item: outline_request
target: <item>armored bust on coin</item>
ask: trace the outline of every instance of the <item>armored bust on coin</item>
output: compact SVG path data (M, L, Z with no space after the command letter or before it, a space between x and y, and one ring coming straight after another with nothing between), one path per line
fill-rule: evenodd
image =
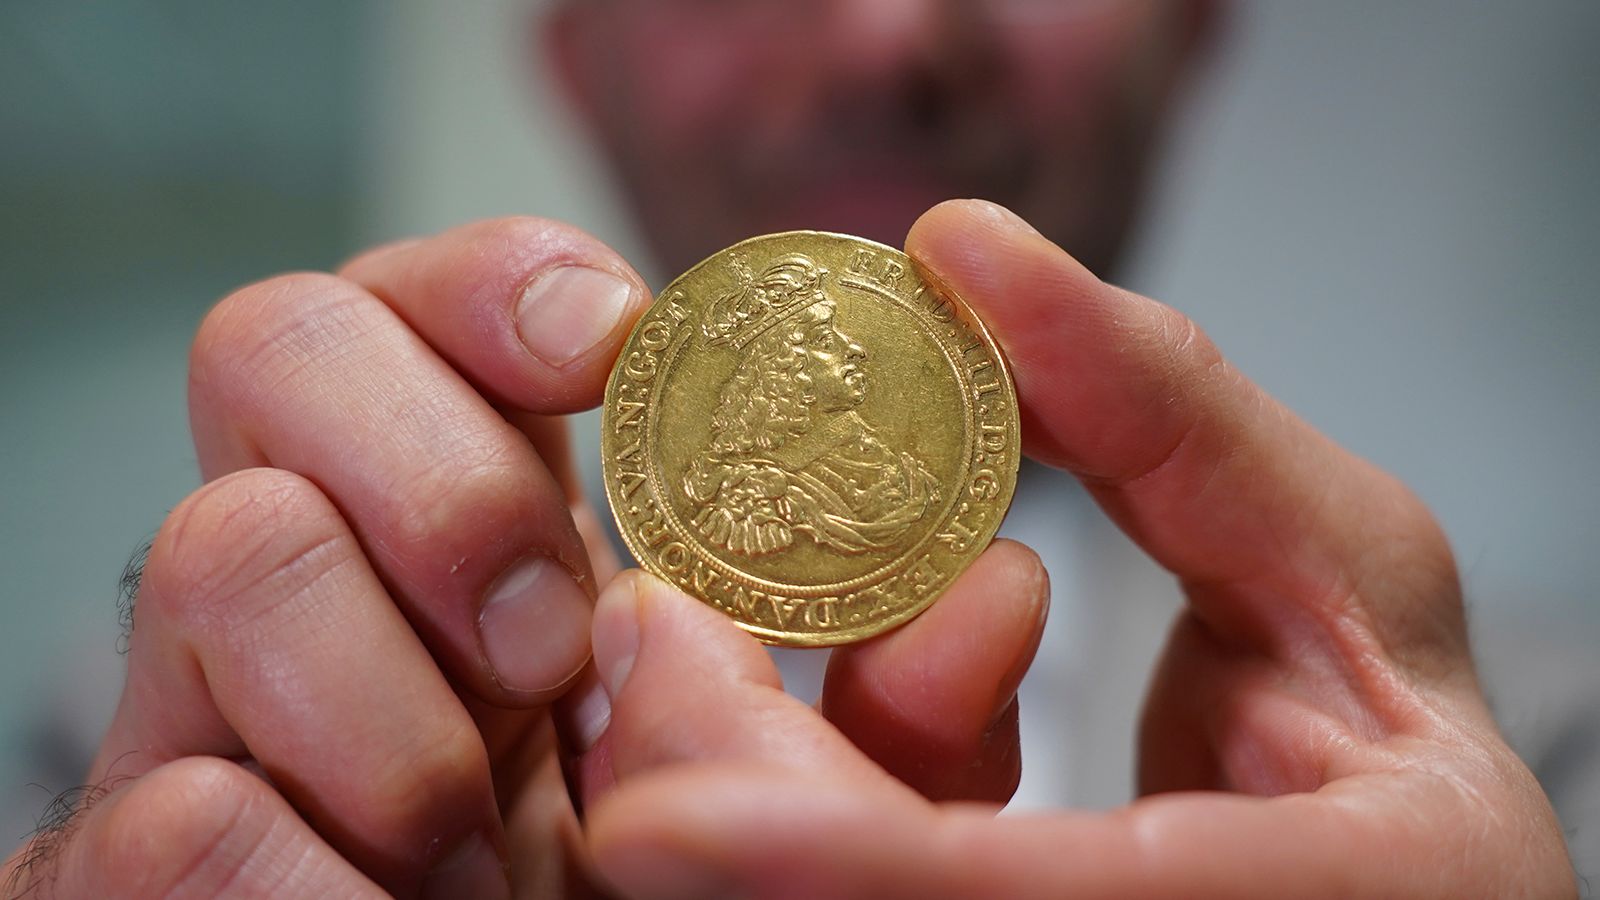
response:
M800 647L860 641L921 613L992 539L1012 498L1020 454L1016 397L1004 360L986 331L957 298L933 285L897 250L861 239L814 231L753 237L700 263L665 289L631 334L607 385L601 446L607 493L624 541L643 567L721 610L763 641Z

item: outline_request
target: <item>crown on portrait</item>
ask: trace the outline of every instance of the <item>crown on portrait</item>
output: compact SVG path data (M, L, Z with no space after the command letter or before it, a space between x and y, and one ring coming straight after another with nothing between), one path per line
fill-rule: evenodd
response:
M775 326L807 307L827 299L820 283L828 271L803 254L792 254L776 260L758 275L737 255L729 263L735 278L735 286L711 304L702 320L701 329L707 347L729 347L740 350Z

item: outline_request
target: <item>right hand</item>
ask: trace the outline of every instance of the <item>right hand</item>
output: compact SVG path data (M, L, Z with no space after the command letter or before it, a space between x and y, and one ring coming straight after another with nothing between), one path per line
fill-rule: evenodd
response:
M554 859L555 808L570 808L552 760L548 707L577 683L588 659L592 599L618 565L580 492L559 415L596 404L620 345L650 299L643 281L616 253L576 229L537 219L505 219L373 250L333 274L291 273L245 287L223 300L202 323L191 353L190 412L203 486L173 509L152 545L137 598L125 691L90 773L98 801L8 861L0 883L65 896L266 893L504 895L508 853Z

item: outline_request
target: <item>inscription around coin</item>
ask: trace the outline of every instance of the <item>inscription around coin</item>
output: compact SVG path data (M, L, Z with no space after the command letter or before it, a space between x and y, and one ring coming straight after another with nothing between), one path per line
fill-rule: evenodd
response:
M1012 497L1019 458L1017 403L1004 360L981 325L949 291L937 288L902 254L888 247L841 235L795 232L750 239L701 263L667 288L636 326L607 385L601 448L609 498L624 541L641 565L723 611L764 641L801 646L842 643L870 636L915 616L990 542Z

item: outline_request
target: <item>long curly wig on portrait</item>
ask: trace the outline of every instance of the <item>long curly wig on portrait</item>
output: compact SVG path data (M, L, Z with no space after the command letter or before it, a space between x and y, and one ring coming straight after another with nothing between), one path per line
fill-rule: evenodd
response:
M747 347L736 369L722 389L712 420L711 452L718 456L736 458L775 449L809 429L816 397L811 390L812 383L807 348L815 327L831 323L836 307L832 301L819 301L798 312Z

